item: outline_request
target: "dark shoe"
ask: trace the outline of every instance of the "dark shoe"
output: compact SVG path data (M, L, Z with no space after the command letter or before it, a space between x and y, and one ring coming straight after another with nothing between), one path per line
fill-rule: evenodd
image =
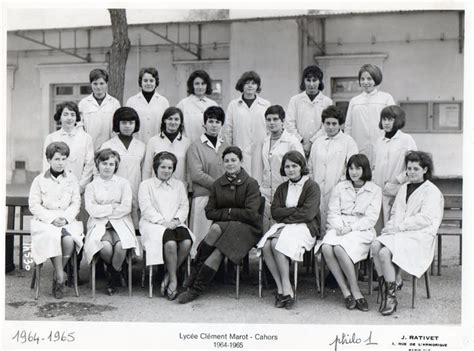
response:
M53 278L52 283L52 293L54 297L55 295L55 293L57 282L56 278Z
M349 296L345 297L344 302L345 300L345 305L347 309L352 310L356 308L356 302L351 293Z
M286 308L284 309L290 310L294 308L296 303L296 301L295 297L290 297L289 301L288 299L287 301L284 307Z
M369 310L368 305L368 304L367 300L363 297L364 298L357 299L356 302L356 306L360 311L367 312Z
M275 305L276 307L278 303L283 297L283 295L279 293L276 293L275 296Z
M276 303L276 307L278 308L282 308L285 307L288 302L292 299L291 295L285 295L280 298L280 300Z
M64 295L64 282L62 283L56 283L55 289L54 291L54 295L56 299L62 299Z
M403 286L404 285L403 280L399 283L396 283L396 289L397 291L401 291Z
M199 271L206 260L214 250L216 247L208 245L203 239L198 247L197 252L192 265L190 274L183 283L183 288L190 288L193 284Z
M185 304L190 302L194 300L198 297L200 296L200 292L199 292L192 288L189 289L191 290L181 293L178 297L178 302L181 304Z
M387 316L393 314L396 310L398 303L395 293L396 293L396 283L394 282L387 282L385 283L386 297L386 301L385 308L381 311L382 315Z
M195 299L200 296L205 288L213 279L216 273L216 271L210 267L205 264L203 264L196 277L192 286L188 292L185 292L178 296L178 301L182 304L187 303Z
M381 312L385 307L386 298L385 289L385 281L383 276L379 276L377 281L378 283L378 289L377 302L379 302L379 297L380 299L379 312Z
M106 268L105 275L107 280L106 293L110 296L114 295L115 291L116 293L115 284L115 280L117 273L113 267L112 265L107 265L107 270Z

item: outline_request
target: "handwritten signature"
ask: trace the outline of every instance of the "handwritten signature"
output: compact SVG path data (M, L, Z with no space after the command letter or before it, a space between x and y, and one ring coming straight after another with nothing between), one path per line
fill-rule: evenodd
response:
M339 345L349 345L353 344L358 345L358 344L371 345L378 345L378 343L372 341L372 331L370 331L369 335L365 340L361 337L357 336L355 332L351 334L342 333L341 335L336 335L335 339L328 345L330 346L334 345L334 350L337 351Z

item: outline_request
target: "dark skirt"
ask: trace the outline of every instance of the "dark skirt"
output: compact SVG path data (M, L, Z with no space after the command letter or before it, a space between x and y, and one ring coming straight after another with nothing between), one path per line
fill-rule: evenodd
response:
M222 253L226 257L235 264L238 265L251 249L253 247L257 244L261 237L261 233L257 233L254 227L244 223L236 221L230 221L226 222L213 222L221 227L222 234L217 241L215 245Z
M163 245L167 242L170 241L180 242L186 240L192 240L188 230L186 228L182 227L178 227L173 230L171 229L166 229L163 235L162 241Z

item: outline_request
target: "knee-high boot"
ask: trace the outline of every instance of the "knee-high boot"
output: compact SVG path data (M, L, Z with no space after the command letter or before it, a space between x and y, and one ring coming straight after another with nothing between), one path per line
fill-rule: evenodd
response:
M196 255L194 259L193 265L191 267L191 271L189 276L184 280L183 285L184 288L190 288L193 284L196 277L202 266L206 260L211 254L216 247L208 245L203 239L198 247Z
M396 310L398 303L395 293L396 293L396 283L394 282L385 282L386 299L385 308L380 312L385 316L393 314Z
M217 271L210 267L205 264L204 263L196 276L193 284L189 290L189 291L184 292L178 296L179 303L184 304L190 302L194 300L201 295L206 286L212 281Z

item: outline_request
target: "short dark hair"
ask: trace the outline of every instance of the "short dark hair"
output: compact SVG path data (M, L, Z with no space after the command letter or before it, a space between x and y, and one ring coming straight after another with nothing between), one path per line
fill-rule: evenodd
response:
M135 121L135 126L134 133L139 131L140 127L140 121L139 117L137 113L134 108L128 107L120 107L114 112L113 119L113 131L117 133L120 133L120 122L123 121Z
M222 160L228 154L232 153L236 155L238 157L241 162L243 158L243 156L242 152L240 148L236 146L229 146L224 150L222 156Z
M259 75L254 71L248 71L243 73L239 79L236 84L235 89L240 92L243 92L243 88L244 86L247 81L254 81L257 85L257 93L261 93L261 79Z
M338 120L339 124L339 125L343 125L345 122L345 116L343 112L336 106L332 105L330 105L322 111L321 117L323 125L327 118L334 118Z
M300 84L300 90L303 91L306 89L304 79L312 76L318 79L319 83L318 90L322 91L324 88L323 77L323 73L321 69L316 65L308 65L303 71L302 76Z
M358 74L359 86L362 73L367 71L374 81L376 87L377 86L382 82L383 77L381 69L376 65L370 64L364 64L360 69Z
M81 119L80 113L78 107L78 106L75 102L69 101L68 101L60 103L57 107L56 112L53 117L53 118L56 122L60 121L63 110L66 108L73 112L75 112L76 116L76 122L79 122Z
M406 117L405 113L399 106L395 105L391 105L384 108L383 108L380 115L379 128L383 129L382 123L382 119L394 119L394 123L393 126L392 131L396 131L403 128L405 125Z
M224 110L221 107L217 106L210 106L204 111L203 116L204 124L206 123L208 119L215 119L219 121L223 124L224 124L225 120L225 114Z
M372 173L370 163L366 155L362 154L353 154L349 159L347 163L346 172L346 180L351 180L349 173L349 168L353 165L356 167L361 167L363 171L361 176L360 179L364 181L371 181L372 179Z
M116 173L119 167L120 161L121 161L120 156L116 151L109 148L105 148L107 149L98 150L95 155L94 160L95 165L98 170L98 166L100 162L105 161L112 157L116 158L114 173Z
M278 115L281 121L284 121L285 119L285 112L282 106L278 105L273 105L269 107L268 107L266 111L265 112L265 117L270 114L274 114Z
M103 78L106 83L108 82L109 76L106 70L100 68L96 68L92 70L91 70L89 74L89 79L90 83L91 83L101 78Z
M159 74L158 70L153 67L143 67L145 68L141 68L139 72L138 82L140 89L142 86L142 79L145 73L152 75L156 82L156 87L160 86L159 85Z
M190 94L194 94L194 86L193 86L195 78L201 78L204 82L206 85L206 90L205 94L207 95L211 95L212 93L212 84L211 79L209 75L206 71L202 70L197 70L193 72L192 72L187 81L187 93Z
M180 118L180 125L178 129L179 134L180 133L181 135L184 129L184 119L183 112L179 108L172 106L170 106L164 111L161 122L160 131L161 137L164 138L163 134L166 130L165 120L172 116L173 115L178 114ZM178 140L181 140L181 136L179 136Z
M48 160L52 159L55 153L58 153L67 157L69 157L70 153L70 149L68 145L64 142L61 141L57 142L53 142L48 145L45 150L45 155L47 160Z
M168 160L172 161L173 167L173 172L175 172L177 164L178 161L176 156L173 153L165 151L164 151L157 153L153 158L153 170L156 176L157 176L157 170L162 161L167 160Z
M292 151L289 151L283 156L280 169L280 175L286 178L286 174L284 169L286 161L288 160L297 164L301 167L301 176L309 174L309 169L308 169L305 157L298 151L294 150L290 150Z
M427 171L424 175L424 179L427 180L431 180L434 172L434 167L432 158L431 154L426 152L420 151L408 151L405 157L405 167L407 167L409 161L410 162L418 162L421 167L423 168L427 167Z

